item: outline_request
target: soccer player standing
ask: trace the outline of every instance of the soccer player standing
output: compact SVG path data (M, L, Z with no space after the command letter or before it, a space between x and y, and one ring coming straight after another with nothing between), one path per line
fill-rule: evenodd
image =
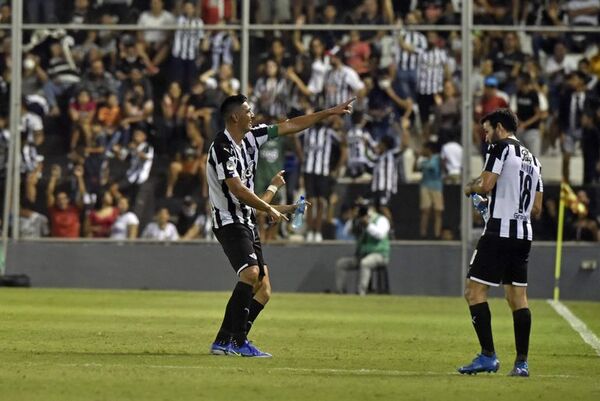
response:
M465 297L468 303L474 327L481 346L481 352L470 364L457 369L462 374L475 374L479 372L496 372L500 366L495 353L491 325L491 314L487 301L488 287L504 284L506 298L513 314L516 354L515 366L508 375L515 376L529 376L527 360L531 325L531 316L526 295L528 258L533 237L531 215L537 216L541 213L543 193L540 161L515 138L518 122L515 115L507 109L497 109L484 117L481 121L489 147L483 171L480 176L466 185L464 189L465 195L469 196L473 193L487 195L488 205L485 228L472 257L466 283Z
M258 315L270 298L271 290L268 269L264 262L259 236L256 225L256 210L266 212L275 223L286 217L282 214L294 212L295 205L272 206L254 194L254 178L259 155L258 148L270 139L299 132L333 115L350 114L352 99L323 111L294 118L275 125L252 127L253 113L244 95L234 95L225 99L219 111L225 123L225 130L217 134L208 151L207 176L214 232L239 279L227 304L223 321L210 352L216 355L229 355L255 357L270 357L270 354L262 352L247 340L247 333ZM267 191L276 192L277 186L270 186Z

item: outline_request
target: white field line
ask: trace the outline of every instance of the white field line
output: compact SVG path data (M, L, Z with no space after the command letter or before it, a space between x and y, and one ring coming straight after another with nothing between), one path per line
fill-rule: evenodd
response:
M556 312L567 321L572 328L580 335L584 342L591 346L595 351L598 356L600 356L600 339L589 329L585 323L574 315L564 304L559 301L548 300L547 301Z
M372 369L356 369L308 368L280 367L264 368L268 373L277 372L284 372L307 373L338 375L377 376L395 376L400 377L404 376L408 377L413 376L462 376L456 372L411 371ZM113 364L91 363L74 363L70 364L57 364L57 366L83 368L113 368L118 367L128 368L135 367L145 369L186 370L217 370L238 372L246 369L243 367L214 366L194 365L177 365L135 364ZM576 378L576 375L557 374L543 375L536 374L535 377L544 378L554 378L565 379ZM247 368L255 371L257 365L253 365ZM215 358L225 358L216 356ZM28 363L36 365L36 363Z

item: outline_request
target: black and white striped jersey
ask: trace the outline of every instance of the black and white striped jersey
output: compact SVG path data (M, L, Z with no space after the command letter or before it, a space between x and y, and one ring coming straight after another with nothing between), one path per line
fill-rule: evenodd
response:
M346 137L346 141L348 148L348 154L347 167L352 168L365 165L372 166L373 164L371 160L368 156L368 153L376 148L376 143L369 132L363 128L358 126L354 126L348 131Z
M530 214L535 200L536 192L543 192L543 183L541 175L541 164L535 156L517 140L513 138L509 138L490 145L486 157L484 170L499 175L496 184L488 196L489 214L486 220L486 225L482 235L506 238L533 240L533 235Z
M271 117L278 118L285 118L287 115L289 89L287 80L279 77L266 78L261 76L256 83L250 101L254 106L255 112Z
M40 161L38 150L35 143L36 133L43 132L43 119L38 115L29 111L28 111L21 116L19 128L21 135L21 162L20 167L21 173L26 173L34 171L37 167Z
M403 50L399 44L396 44L394 51L394 56L398 69L406 71L416 70L418 65L418 53ZM404 42L416 49L426 49L428 45L427 39L425 35L416 31L409 31L401 34L403 37Z
M213 227L217 229L232 223L241 223L253 228L256 223L255 213L254 209L243 203L232 194L224 180L230 178L239 177L243 184L254 193L254 179L259 156L258 149L271 138L277 135L277 126L258 125L250 130L238 146L227 130L219 132L216 136L208 151L207 170L207 177L209 189L209 198L211 206L213 221Z
M227 31L221 31L213 34L210 38L211 56L212 63L211 70L217 71L221 64L233 64L233 38Z
M78 71L72 68L70 64L62 57L55 57L50 60L46 71L50 79L54 82L68 85L71 84L75 84L80 82L80 75Z
M323 88L324 104L324 108L330 108L350 99L365 87L357 72L350 67L343 64L341 67L328 70L325 75Z
M331 164L334 147L339 146L340 140L337 134L332 128L324 126L314 126L300 133L298 137L302 145L303 159L302 172L306 174L312 174L326 176L330 174L331 168Z
M203 29L203 21L199 18L190 19L180 15L177 19L177 25L181 27L190 28L194 29L183 29L175 31L172 48L172 56L184 60L195 60L199 50L200 42L204 35Z
M432 49L417 49L419 55L419 59L417 71L417 93L427 95L441 93L443 90L445 66L449 61L447 53L444 49L434 48Z
M401 156L401 149L398 147L388 150L376 157L371 186L371 192L385 192L388 194L393 194L397 192L397 189L399 177L399 164Z
M126 173L128 183L140 185L146 182L149 177L153 162L154 154L154 148L147 142L143 142L135 147L131 152L130 165Z

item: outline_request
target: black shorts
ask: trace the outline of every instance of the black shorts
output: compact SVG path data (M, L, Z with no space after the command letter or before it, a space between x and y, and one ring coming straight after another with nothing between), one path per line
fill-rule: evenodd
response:
M527 272L531 241L521 239L503 238L488 236L482 236L478 243L477 248L474 252L470 264L470 268L466 278L484 284L497 287L502 283L506 285L512 285L522 287L527 287Z
M217 239L221 245L233 268L238 276L246 267L257 265L259 268L259 275L261 278L265 275L264 262L259 235L256 227L252 228L240 223L233 223L224 226L218 229L213 230Z
M330 177L321 175L313 174L304 174L304 182L306 193L306 198L318 198L329 199L335 182Z

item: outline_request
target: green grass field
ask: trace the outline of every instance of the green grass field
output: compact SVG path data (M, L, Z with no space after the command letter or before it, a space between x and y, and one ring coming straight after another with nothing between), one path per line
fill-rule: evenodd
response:
M255 324L251 337L259 347L274 354L272 360L209 356L208 352L229 294L216 293L127 291L22 290L0 289L0 401L61 400L317 400L593 400L600 400L600 358L545 301L532 301L533 325L530 364L532 378L506 378L513 359L512 317L502 299L491 301L496 345L501 362L500 373L462 376L455 372L455 367L470 360L477 351L476 340L464 301L459 298L439 298L372 296L368 297L296 294L275 294L271 303ZM598 335L600 331L600 303L566 302L568 306Z

